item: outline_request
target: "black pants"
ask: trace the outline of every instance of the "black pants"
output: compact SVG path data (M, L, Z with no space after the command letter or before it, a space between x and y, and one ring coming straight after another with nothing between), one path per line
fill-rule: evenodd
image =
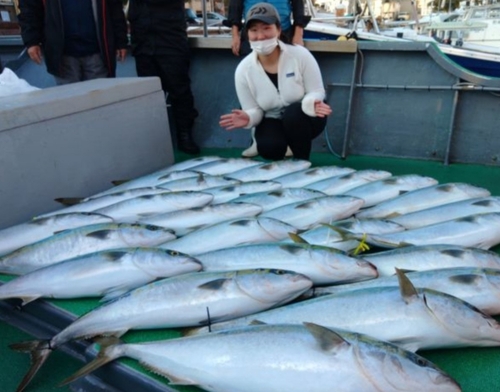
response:
M327 118L311 117L303 112L301 106L301 102L291 104L287 107L281 119L264 118L256 128L255 135L258 151L260 156L266 159L273 160L279 160L284 158L287 146L291 148L294 158L308 160L311 152L312 140L322 133L326 125Z
M179 55L157 55L153 56L145 55L136 55L135 59L137 76L142 77L146 77L155 76L160 78L163 90L168 94L168 99L171 104L171 110L175 126L177 132L191 132L195 118L199 115L194 106L194 98L192 93L189 72L190 61L189 56Z

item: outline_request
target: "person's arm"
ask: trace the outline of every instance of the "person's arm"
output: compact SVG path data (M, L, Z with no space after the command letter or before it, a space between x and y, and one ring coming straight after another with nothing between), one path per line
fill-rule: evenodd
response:
M251 70L247 67L240 63L235 72L235 83L236 91L242 110L247 114L249 119L248 124L243 128L251 128L257 125L261 122L264 115L264 112L255 99L255 98L251 91L256 89L255 85L250 87L249 83L255 83L252 79Z
M43 2L38 0L20 0L19 5L20 13L18 17L23 42L26 47L29 56L35 63L40 64L42 60L42 52L41 47L44 41L44 28L45 10Z
M324 84L319 66L313 55L306 48L301 48L300 56L300 62L302 77L304 85L305 95L302 100L302 109L308 116L322 116L330 114L325 112L325 105L329 108L329 106L325 104L321 105L317 102L324 102L325 94Z
M243 0L231 0L229 4L228 17L228 23L231 27L232 39L232 51L234 55L238 56L240 50L241 40L240 33L242 28L243 10Z
M120 61L124 61L126 56L128 40L127 35L127 25L123 8L123 4L122 0L108 0L109 12L111 22L113 31L117 57Z

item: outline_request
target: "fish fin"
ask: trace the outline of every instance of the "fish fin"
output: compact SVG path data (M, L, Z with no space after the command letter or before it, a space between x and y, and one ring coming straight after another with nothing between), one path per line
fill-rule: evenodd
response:
M392 343L404 349L412 352L416 352L420 347L418 343L418 342L413 339L397 339L395 340L391 340L391 344Z
M335 347L346 344L346 345L350 345L347 341L334 331L330 329L317 324L308 322L303 322L304 325L315 339L318 344L322 350L327 351L331 351Z
M89 374L95 370L112 361L121 355L114 353L110 355L109 352L110 348L121 344L119 341L117 344L117 339L113 338L100 338L96 340L100 346L99 352L94 360L93 360L76 372L71 376L63 380L59 385L61 387Z
M111 230L99 230L86 234L87 237L91 237L104 240L105 239L106 239L109 234L110 232L111 234Z
M214 290L212 291L218 290L230 279L226 279L222 278L220 279L216 279L205 283L198 286L198 288L209 290Z
M416 289L410 280L401 269L396 268L396 274L398 278L400 290L401 295L404 301L408 304L414 298L418 297L418 293Z
M264 322L256 319L252 320L249 324L250 325L264 325L268 324Z
M182 337L194 336L203 333L203 330L206 329L208 333L208 327L188 327L186 328L179 328L179 331Z
M21 306L24 306L36 300L42 296L32 296L30 297L20 297L22 301Z
M355 239L359 239L357 235L339 227L326 223L321 223L321 225L327 227L336 232L341 236L342 241L345 241Z
M382 219L384 219L388 220L401 216L401 214L397 212L393 212L389 214Z
M21 392L25 389L52 352L48 340L42 341L34 340L11 344L9 347L15 351L22 352L29 352L31 359L31 364L30 368L18 386L16 392Z
M291 232L287 234L289 235L289 237L296 243L310 244L308 242L299 235L295 233Z
M130 181L131 180L112 180L111 183L115 186L123 184Z
M65 206L72 206L80 203L85 198L79 197L63 197L59 198L56 198L53 200Z
M120 297L125 294L131 289L127 288L124 288L121 286L119 287L115 287L111 288L105 292L101 293L102 297L102 298L98 301L102 303L107 302L114 300L119 297Z
M151 364L144 363L141 361L139 361L141 364L143 366L154 373L158 374L168 379L170 384L173 385L198 385L199 383L193 380L186 378L182 378L172 374L164 369L162 369L149 365Z

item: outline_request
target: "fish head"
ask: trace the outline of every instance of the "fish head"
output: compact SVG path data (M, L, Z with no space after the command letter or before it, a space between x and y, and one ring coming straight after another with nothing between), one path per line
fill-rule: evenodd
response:
M240 270L235 273L235 282L238 288L250 297L262 303L275 304L288 302L312 287L312 281L304 275L297 272L277 269L254 269L250 270Z
M390 343L373 339L365 335L353 334L358 336L358 340L359 344L355 346L355 353L358 365L362 368L362 372L367 376L374 385L376 390L399 390L449 392L459 392L461 389L457 382L428 360L419 355Z
M471 304L454 296L426 288L418 290L423 299L428 310L441 327L449 333L449 335L461 340L468 345L472 344L481 345L485 342L496 342L496 345L500 344L500 325L495 319L481 311Z
M314 245L309 245L310 259L312 264L313 262L319 274L325 278L336 283L345 283L364 280L378 278L378 273L376 266L369 262L360 258L352 257L340 250L329 247Z
M261 228L272 238L276 240L282 240L288 237L288 233L297 233L298 229L293 226L281 221L277 219L265 217L261 217L259 218L255 218Z

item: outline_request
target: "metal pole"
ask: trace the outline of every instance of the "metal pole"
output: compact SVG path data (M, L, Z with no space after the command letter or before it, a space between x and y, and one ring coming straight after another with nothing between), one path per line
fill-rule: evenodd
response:
M202 9L203 27L203 36L206 37L208 36L207 22L206 11L206 0L202 0Z
M341 158L345 160L347 153L347 146L349 135L351 118L353 98L354 96L354 91L356 84L357 67L358 51L354 55L352 77L349 95L348 106L345 125L344 136L343 144L341 154Z
M455 90L454 96L451 115L450 122L448 138L448 140L445 153L444 161L444 165L448 165L449 163L450 154L453 135L455 121L457 105L458 105L459 94L459 90Z

